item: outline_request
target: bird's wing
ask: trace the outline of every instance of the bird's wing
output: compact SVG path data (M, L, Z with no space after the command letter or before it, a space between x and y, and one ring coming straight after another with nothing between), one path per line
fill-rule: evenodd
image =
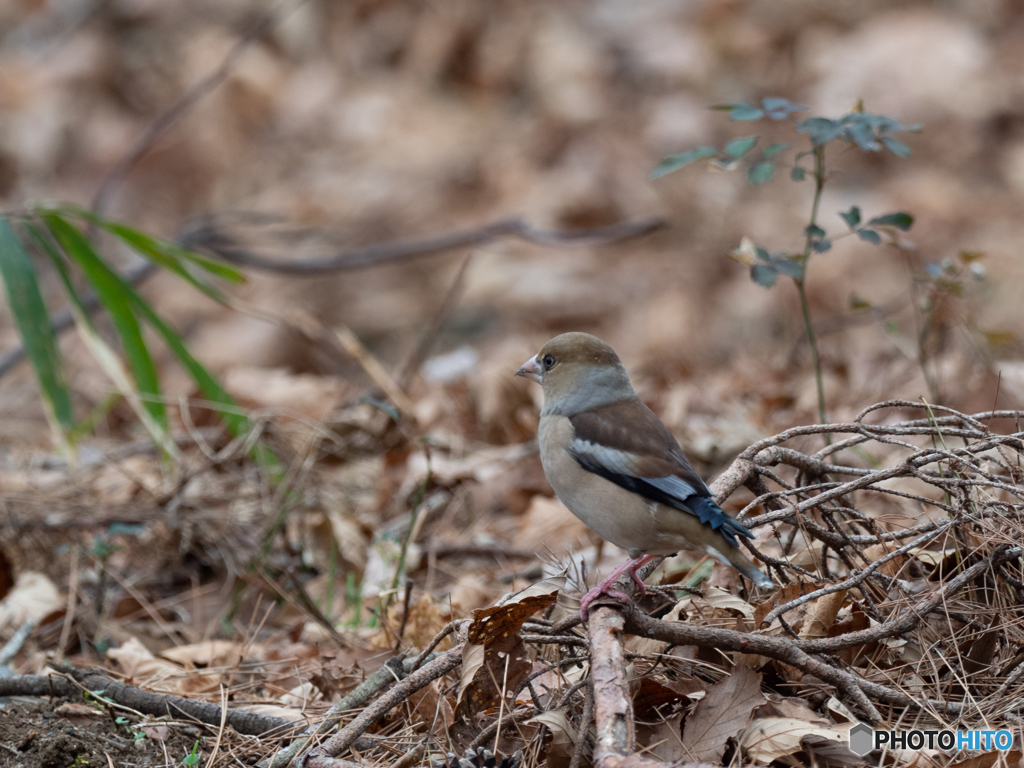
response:
M639 400L628 399L579 413L569 418L576 434L568 450L581 467L641 496L698 517L701 522L720 532L735 545L735 534L752 538L751 532L726 514L714 501L710 491L689 463L677 441L656 415Z

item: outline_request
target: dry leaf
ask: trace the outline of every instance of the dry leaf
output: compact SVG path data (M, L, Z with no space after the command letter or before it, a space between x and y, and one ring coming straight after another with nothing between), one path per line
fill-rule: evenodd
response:
M575 745L578 738L577 730L571 725L563 710L546 710L526 721L528 723L536 723L545 725L551 732L553 741L563 746Z
M423 722L431 731L446 730L450 728L454 720L454 713L452 705L443 694L443 687L441 681L435 680L429 685L412 694L408 699L412 709L412 722Z
M653 720L659 717L659 710L667 705L674 704L684 701L685 694L681 694L675 690L649 677L641 677L636 686L633 698L634 718L641 720ZM661 712L669 712L667 708Z
M800 740L804 750L811 757L812 763L825 768L858 768L866 764L866 760L852 752L847 744L815 734L807 734Z
M906 553L910 556L930 566L937 566L943 562L946 558L957 554L958 550L955 547L937 551L917 547L911 549Z
M234 395L256 407L278 409L287 414L299 414L318 421L324 418L340 403L346 389L344 380L336 376L328 377L305 373L297 374L281 368L273 369L245 367L232 367L225 373L223 382L226 389Z
M548 756L544 764L550 768L561 768L566 767L570 764L572 752L579 735L569 721L564 711L560 710L546 710L528 720L523 724L545 725L551 734Z
M841 723L850 723L854 724L858 722L857 718L853 714L844 704L832 695L827 701L825 705L828 710L832 715L834 719Z
M549 669L533 679L531 684L543 708L551 703L559 699L563 690L562 677L554 671ZM528 688L523 688L516 700L516 704L533 704L532 694ZM531 675L549 666L550 665L539 661L534 661L531 671Z
M262 659L263 655L262 650L257 646L251 644L243 645L234 641L222 640L211 640L193 644L180 646L161 652L160 656L177 664L199 668L222 667L235 667L246 659Z
M115 662L125 676L130 680L138 682L145 681L147 686L159 690L166 691L170 690L177 691L176 687L160 687L154 684L155 680L176 676L182 671L180 666L158 659L136 638L132 637L118 648L109 649L106 654L107 658Z
M169 728L165 725L142 725L141 729L147 738L162 742L166 740L169 734Z
M843 745L848 745L850 725L824 726L814 725L803 719L784 717L760 718L752 722L743 734L740 745L749 760L755 763L766 764L784 756L794 754L803 750L801 739L809 735L816 735Z
M814 601L811 607L809 607L800 634L800 638L819 638L826 637L834 624L838 613L844 602L847 594L847 590L840 591L825 595Z
M16 629L29 619L38 624L48 615L57 611L64 607L65 601L51 580L45 574L29 571L25 571L18 575L13 587L0 602L0 631Z
M769 694L768 702L754 710L753 715L754 719L781 717L804 720L808 722L829 725L829 721L817 714L801 699L779 697L775 694Z
M96 720L107 716L105 711L83 704L69 702L62 704L53 711L55 715L63 717L77 727L86 727L95 724Z
M708 603L715 608L734 610L740 612L746 619L753 619L754 615L754 607L749 603L737 596L723 590L713 587L707 587L702 590L702 596L698 598Z
M283 706L295 708L303 711L310 703L320 699L319 692L313 682L306 681L291 689L280 697L280 702Z
M755 606L754 619L755 627L760 627L767 615L774 609L789 602L814 589L812 585L796 582L787 585L773 593L766 601ZM801 628L807 608L806 603L788 612L785 616L790 626L797 630ZM777 618L770 629L781 632L781 624Z
M478 716L499 704L508 691L515 691L519 684L530 672L532 665L520 632L523 623L538 611L554 604L560 589L564 588L566 577L559 576L543 580L502 600L500 605L474 611L463 653L463 666L460 687L454 715L455 721L449 733L456 745L462 746L472 740L479 729L476 720Z
M698 702L686 721L683 733L683 744L687 751L688 759L695 761L717 762L721 760L728 739L737 735L749 722L752 710L767 701L760 690L762 676L746 667L736 667L728 677L709 688L705 697Z
M679 714L666 719L655 725L648 740L649 748L649 754L653 757L668 763L686 760L689 756L683 746L681 735L681 725L682 715Z
M865 558L870 562L874 562L883 558L898 547L892 544L881 542L867 547L864 551ZM901 569L902 565L906 560L905 556L901 555L884 563L878 568L878 572L884 575L895 577Z

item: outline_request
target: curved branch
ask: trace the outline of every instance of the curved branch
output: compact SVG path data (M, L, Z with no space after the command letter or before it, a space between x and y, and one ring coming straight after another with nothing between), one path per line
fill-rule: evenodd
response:
M521 219L502 220L474 228L413 240L377 243L324 257L286 261L268 258L244 249L222 232L207 218L181 235L178 240L183 247L206 253L237 265L284 275L309 276L344 270L358 269L428 256L460 248L479 246L507 237L545 246L556 247L609 244L645 235L665 226L667 221L659 216L594 228L579 230L544 230L533 227Z

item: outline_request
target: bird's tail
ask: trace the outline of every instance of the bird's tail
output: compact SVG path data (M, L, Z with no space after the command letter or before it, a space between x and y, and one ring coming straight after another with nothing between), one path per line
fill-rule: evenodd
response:
M738 570L742 574L748 578L757 586L763 588L774 588L774 582L750 560L744 552L737 547L730 546L724 552L714 551L715 555Z

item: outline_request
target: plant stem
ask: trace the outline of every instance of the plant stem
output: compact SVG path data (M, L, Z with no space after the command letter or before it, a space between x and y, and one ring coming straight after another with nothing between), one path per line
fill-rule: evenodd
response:
M811 350L814 368L817 393L819 421L823 424L828 423L826 414L822 370L819 351L817 345L810 313L809 305L803 280L797 280L796 284L800 300L802 313L806 331ZM826 442L830 443L830 436L826 434Z
M812 233L817 226L817 220L820 202L825 180L825 168L824 145L818 145L813 148L815 190L813 198L810 220L807 231L802 261L804 268L802 276L798 279L794 279L800 299L806 334L811 350L817 390L819 423L827 423L821 359L814 330L805 286L809 259L811 255L814 238ZM830 444L831 440L830 434L825 435L826 444Z
M388 598L382 609L382 613L388 609L393 601L401 578L404 573L408 549L415 531L419 514L428 488L432 480L432 472L429 447L425 445L426 464L427 470L424 480L417 493L411 513L409 526L404 536L390 589L388 594Z

